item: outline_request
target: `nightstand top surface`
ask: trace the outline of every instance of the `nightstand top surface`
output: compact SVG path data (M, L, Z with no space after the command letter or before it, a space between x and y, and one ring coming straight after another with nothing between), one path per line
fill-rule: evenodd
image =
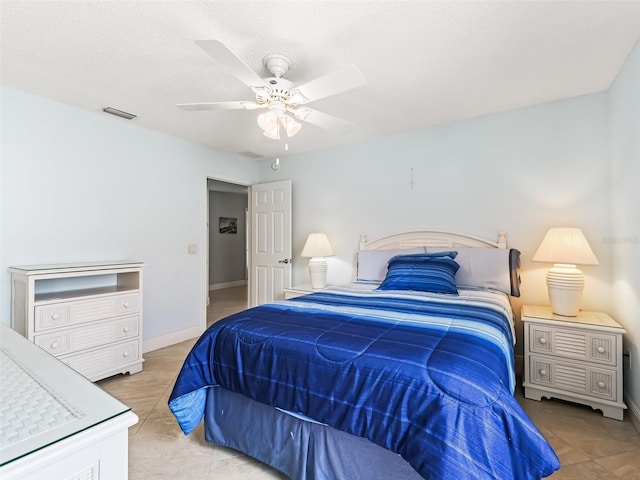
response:
M313 289L311 285L312 284L301 284L299 285L295 285L284 289L289 291L304 292L309 293L319 291L322 289Z
M562 322L589 326L606 327L614 329L621 329L624 333L624 328L618 323L605 313L588 311L580 311L576 317L570 317L554 314L550 306L541 306L523 305L522 310L522 317L523 321L530 320L540 320L544 322L553 323Z

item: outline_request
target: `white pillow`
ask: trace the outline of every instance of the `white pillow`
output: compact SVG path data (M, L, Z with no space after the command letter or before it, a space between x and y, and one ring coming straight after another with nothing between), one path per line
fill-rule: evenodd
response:
M387 275L388 262L391 258L397 255L405 255L421 253L427 253L425 247L414 247L416 248L384 250L362 250L358 251L357 260L357 281L371 281L382 282Z
M489 288L501 291L509 295L519 296L519 280L517 270L519 266L519 251L512 249L484 248L466 248L454 248L458 253L455 260L460 266L456 274L456 285L463 286ZM442 250L427 248L430 253Z

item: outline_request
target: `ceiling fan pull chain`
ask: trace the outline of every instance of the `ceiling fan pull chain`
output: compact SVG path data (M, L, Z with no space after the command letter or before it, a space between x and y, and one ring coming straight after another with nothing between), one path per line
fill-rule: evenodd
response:
M276 158L272 163L271 166L272 170L276 171L279 169L280 165L279 155L280 137L280 130L279 126L280 122L277 118L276 125L277 149L277 153Z

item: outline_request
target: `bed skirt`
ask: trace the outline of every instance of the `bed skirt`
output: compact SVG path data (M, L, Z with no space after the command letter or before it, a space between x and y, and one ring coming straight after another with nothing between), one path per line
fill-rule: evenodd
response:
M295 480L326 480L339 479L362 480L421 480L420 475L400 456L369 441L316 422L297 417L278 409L259 403L241 395L218 387L209 387L207 393L205 416L205 437L208 442L238 450L271 466Z

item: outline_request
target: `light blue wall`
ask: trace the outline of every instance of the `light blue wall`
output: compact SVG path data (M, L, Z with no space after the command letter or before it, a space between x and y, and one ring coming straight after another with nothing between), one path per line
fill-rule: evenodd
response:
M5 325L10 322L10 279L6 269L12 265L124 259L144 261L144 340L166 337L181 331L205 326L206 321L207 275L205 259L208 190L205 178L210 177L249 184L257 180L257 166L254 160L226 154L137 126L135 120L130 122L98 112L89 112L7 88L1 88L1 133L1 277L0 314ZM186 254L189 243L198 245L197 255Z
M611 119L611 182L610 187L612 198L611 208L612 224L607 240L612 250L614 298L614 316L626 327L625 347L631 354L631 370L625 367L625 387L628 405L634 412L636 418L640 419L640 44L637 44L625 64L610 91Z
M299 256L307 234L313 231L326 231L337 255L329 259L328 282L340 283L352 280L355 274L355 255L360 233L367 233L370 239L386 234L404 230L432 228L466 232L494 239L500 229L507 231L510 245L521 250L523 263L523 297L513 302L517 312L521 303L548 304L544 277L550 265L531 263L531 259L548 228L554 226L577 226L583 229L601 263L600 267L583 267L587 278L583 308L611 311L611 269L610 246L601 241L610 230L607 115L607 93L602 93L391 136L364 143L282 158L280 171L272 172L267 161L262 166L262 177L293 179L293 218L294 284L307 282L306 260ZM411 168L416 182L411 189Z

